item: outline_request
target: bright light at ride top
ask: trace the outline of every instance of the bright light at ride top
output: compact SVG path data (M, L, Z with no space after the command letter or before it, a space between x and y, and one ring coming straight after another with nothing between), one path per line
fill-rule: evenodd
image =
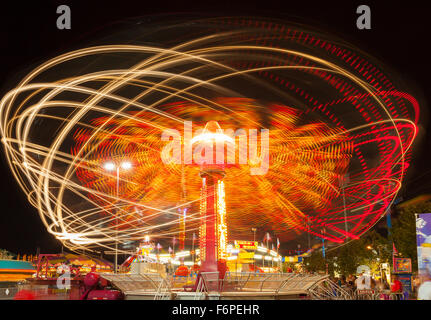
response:
M203 149L205 153L205 159L201 159L200 164L201 167L208 167L208 165L215 165L218 167L219 164L225 164L225 153L224 155L225 144L235 145L235 140L231 137L223 133L223 131L220 126L218 122L212 120L207 122L204 128L201 133L196 136L190 141L192 145L195 144L199 144ZM198 148L200 154L203 151ZM210 146L209 150L205 149Z
M217 121L212 120L208 122L207 123L202 131L202 133L194 137L191 141L192 144L197 142L214 143L220 142L235 143L235 140L231 137L223 133L223 131Z
M132 164L129 162L122 162L121 164L121 168L126 169L124 170L128 170L132 168Z
M191 140L191 143L200 142L200 141L211 142L213 141L218 142L225 142L234 143L234 140L230 137L222 133L205 133L198 135Z

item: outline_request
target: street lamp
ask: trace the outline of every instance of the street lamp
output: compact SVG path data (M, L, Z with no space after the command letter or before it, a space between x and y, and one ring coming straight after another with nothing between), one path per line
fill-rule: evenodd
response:
M121 168L125 170L128 170L132 168L132 164L130 162L126 161L121 163Z
M103 168L107 171L112 171L116 170L116 196L118 199L119 195L119 186L120 168L124 170L128 170L132 168L132 164L128 161L124 161L123 163L122 161L118 167L114 162L106 162L103 166ZM117 273L118 265L118 240L117 242L118 232L117 228L118 226L118 219L117 214L115 218L116 229L115 250L115 258L114 273Z
M369 244L366 248L369 250L372 250L372 252L380 257L381 257L381 254L380 247L381 246L377 245L377 251L370 245Z
M109 162L105 163L103 167L104 167L105 170L109 171L113 171L116 167L114 163L112 162Z

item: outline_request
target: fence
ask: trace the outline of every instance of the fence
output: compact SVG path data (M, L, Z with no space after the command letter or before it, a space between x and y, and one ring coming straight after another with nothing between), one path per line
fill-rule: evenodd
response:
M146 294L150 295L154 295L154 299L165 299L170 298L171 285L167 279L156 273L142 273L140 274L101 274L101 278L102 277L109 281L126 295L131 294L145 295Z
M219 292L225 295L240 296L244 294L260 296L268 295L275 298L282 295L290 295L294 296L301 295L311 295L317 298L326 299L330 298L330 295L318 294L322 284L326 281L329 281L328 276L303 274L285 273L266 274L262 273L226 273L225 279L218 279L218 272L203 273L198 283L195 298L206 296L201 293L208 295L215 292ZM330 287L336 292L335 297L346 299L351 299L350 295L335 284L331 282Z
M394 293L389 290L356 290L354 293L354 298L357 300L407 300L409 296L403 293Z
M312 300L356 300L355 296L350 291L346 290L338 285L334 282L329 279L329 276L327 276L322 279L316 282L308 288L309 295Z

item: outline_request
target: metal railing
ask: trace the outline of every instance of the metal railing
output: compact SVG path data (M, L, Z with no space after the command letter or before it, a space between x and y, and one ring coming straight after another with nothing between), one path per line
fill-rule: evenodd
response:
M163 287L169 288L170 286L165 279L156 273L149 273L147 274L101 274L101 277L111 282L111 284L120 290L125 294L132 293L142 293L149 292L147 293L162 292Z
M214 295L223 295L227 296L244 295L260 295L272 296L276 298L280 296L299 296L304 295L311 299L320 300L345 300L360 299L360 297L339 286L329 279L328 275L286 273L256 273L228 272L223 279L219 279L219 272L201 272L198 277L196 284L186 286L192 279L186 278L182 279L172 278L165 278L157 274L102 274L101 276L109 281L126 295L153 294L155 300L171 299L175 293L186 291L185 287L191 287L194 292L190 297L195 300L207 299ZM377 296L373 296L372 299L377 299Z
M326 277L327 276L298 274L294 273L275 273L271 274L259 273L228 273L223 281L223 291L237 291L260 292L275 292L275 294L286 294L290 293L295 294L303 293L306 294L309 288Z
M389 290L377 290L372 289L368 290L355 290L354 293L354 298L357 300L406 300L407 297L402 293L396 293L392 292Z
M166 279L162 279L160 282L158 289L155 296L154 295L154 300L169 300L171 296L171 288L170 284Z
M222 280L219 279L219 272L202 272L198 277L197 281L198 281L194 297L194 300L199 300L207 298L210 292L217 291L221 290L221 284Z
M10 287L0 288L0 300L9 300L13 299L16 294L18 291L18 287L14 286L15 287Z
M328 276L287 273L276 273L272 274L256 273L246 273L232 272L226 273L224 279L218 279L218 272L203 273L198 281L196 293L196 297L202 297L203 294L207 295L215 291L222 293L226 293L233 294L241 292L245 294L268 294L276 296L283 295L308 295L310 289L316 287L317 284L328 278ZM351 298L346 291L336 288L344 298ZM331 286L336 286L333 282Z

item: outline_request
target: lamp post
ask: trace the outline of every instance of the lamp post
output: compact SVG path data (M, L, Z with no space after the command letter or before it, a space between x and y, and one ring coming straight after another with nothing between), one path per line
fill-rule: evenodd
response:
M119 187L120 167L124 170L128 170L132 168L132 164L128 161L124 161L118 166L114 163L113 162L109 162L105 163L103 167L104 167L105 170L110 171L116 170L116 196L118 200L119 194ZM115 250L115 256L114 273L117 273L118 265L118 243L117 239L118 235L118 215L116 215L115 220L116 229Z
M194 269L195 261L195 242L196 238L195 233L193 233L192 240L192 261L193 265L192 265Z

